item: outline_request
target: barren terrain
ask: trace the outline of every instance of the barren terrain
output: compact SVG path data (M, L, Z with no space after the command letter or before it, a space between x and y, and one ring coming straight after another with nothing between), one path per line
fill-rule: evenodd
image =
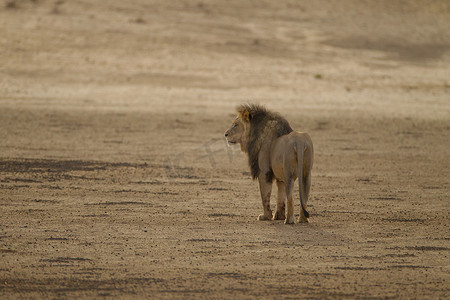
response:
M286 1L96 1L0 0L0 298L183 298L187 299L260 298L391 298L444 299L450 296L449 224L450 154L450 6L448 0L368 1L350 0ZM222 135L234 118L236 105L246 102L260 103L284 115L296 130L309 132L315 144L309 224L284 225L282 221L262 222L255 220L262 210L257 183L251 180L245 157L238 148L227 148Z

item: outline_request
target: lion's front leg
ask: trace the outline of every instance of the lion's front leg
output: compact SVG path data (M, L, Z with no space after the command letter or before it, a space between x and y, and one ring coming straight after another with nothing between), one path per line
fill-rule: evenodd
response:
M270 200L272 188L272 182L268 182L265 176L261 174L258 178L263 208L263 214L259 215L258 220L272 220L272 212L270 208Z

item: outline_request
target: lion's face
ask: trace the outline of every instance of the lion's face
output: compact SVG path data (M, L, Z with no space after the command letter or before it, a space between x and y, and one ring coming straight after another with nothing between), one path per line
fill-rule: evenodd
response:
M246 129L247 126L244 125L246 125L243 121L241 117L237 117L232 124L229 129L225 132L225 136L227 140L228 144L232 145L238 143L242 144Z

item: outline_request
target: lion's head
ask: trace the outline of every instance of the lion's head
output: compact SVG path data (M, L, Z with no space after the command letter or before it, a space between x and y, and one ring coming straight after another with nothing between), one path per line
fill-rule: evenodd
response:
M242 144L242 140L243 138L246 134L246 127L244 123L241 118L237 117L231 125L229 129L225 132L225 136L227 141L229 145L233 145L238 143Z
M224 133L227 141L229 145L233 145L239 143L241 146L242 151L246 152L246 147L249 133L250 125L250 116L248 111L240 111L238 108L238 114L228 130Z

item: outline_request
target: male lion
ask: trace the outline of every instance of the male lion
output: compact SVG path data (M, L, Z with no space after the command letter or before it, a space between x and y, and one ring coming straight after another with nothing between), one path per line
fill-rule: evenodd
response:
M238 115L229 129L224 133L229 144L239 143L242 151L248 154L248 161L253 179L258 179L264 212L257 219L262 220L285 220L285 224L291 224L295 223L294 212L294 207L292 194L295 181L299 177L300 211L300 217L299 222L308 222L309 213L305 210L309 195L311 182L311 171L313 164L313 145L310 136L306 133L293 131L287 120L278 114L270 111L260 105L242 105L237 108ZM277 206L276 212L273 217L270 205L270 198L274 179L276 180L278 189ZM285 214L285 205L287 197L287 209Z

